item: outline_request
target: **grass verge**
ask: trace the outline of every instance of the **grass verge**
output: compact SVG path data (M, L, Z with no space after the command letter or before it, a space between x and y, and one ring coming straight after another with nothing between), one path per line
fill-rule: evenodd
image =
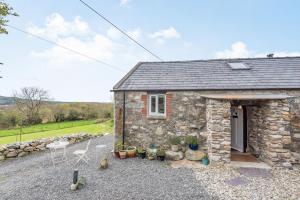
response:
M42 138L54 137L66 135L70 134L83 133L95 134L95 135L99 134L108 133L112 133L113 126L113 122L114 121L110 120L105 122L96 124L95 121L93 124L83 125L66 128L57 129L45 131L36 132L24 134L23 133L21 142L25 141L29 141ZM17 135L13 135L11 136L0 137L0 144L7 144L16 142L16 141L20 139L15 136Z

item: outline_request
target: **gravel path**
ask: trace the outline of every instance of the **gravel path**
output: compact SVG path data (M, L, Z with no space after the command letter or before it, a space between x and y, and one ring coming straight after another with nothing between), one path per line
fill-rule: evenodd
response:
M0 196L1 200L16 199L49 199L53 200L58 199L68 200L83 199L114 199L118 200L137 199L173 199L217 199L208 194L203 186L196 178L195 174L192 169L185 169L181 168L177 169L171 168L166 162L142 160L137 158L124 160L114 159L111 155L110 151L113 137L110 134L99 138L93 139L90 147L89 156L92 160L89 165L81 164L78 166L79 170L79 175L87 177L87 185L83 189L75 191L70 191L70 185L72 181L73 165L76 159L70 159L69 163L60 163L55 169L51 164L48 152L38 153L29 156L0 163ZM96 158L99 154L96 150L95 145L107 144L106 148L102 149L102 155L107 153L109 161L109 168L106 170L98 170ZM68 147L68 157L72 158L71 154L74 150L85 148L86 142L82 142Z
M202 168L194 169L198 180L202 183L210 194L216 195L220 199L229 200L227 199L236 200L265 200L269 199L276 200L283 200L287 199L292 200L300 200L300 170L298 169L293 170L281 169L273 169L263 176L253 176L245 175L245 173L241 173L241 169L235 169L229 166L212 166L204 167L202 164ZM230 182L240 183L240 185L231 185L227 183Z

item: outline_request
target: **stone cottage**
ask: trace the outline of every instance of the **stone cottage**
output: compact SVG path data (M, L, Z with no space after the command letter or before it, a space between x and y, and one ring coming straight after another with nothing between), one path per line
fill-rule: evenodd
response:
M300 143L300 57L268 58L224 59L167 62L140 62L123 78L113 88L114 95L115 121L115 142L121 141L133 145L147 147L151 142L161 146L168 146L167 137L193 135L198 137L201 149L206 149L212 161L230 162L232 151L250 152L271 165L280 165L284 163L299 163Z

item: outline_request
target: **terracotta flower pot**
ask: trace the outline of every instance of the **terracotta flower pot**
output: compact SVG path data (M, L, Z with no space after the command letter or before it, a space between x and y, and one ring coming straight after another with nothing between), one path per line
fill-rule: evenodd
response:
M116 158L120 158L120 156L119 152L114 152L114 154Z
M125 159L126 157L127 152L125 150L121 150L120 152L119 150L119 154L121 159Z
M132 147L132 149L128 149L126 150L127 154L128 157L131 158L135 157L136 155L136 147Z

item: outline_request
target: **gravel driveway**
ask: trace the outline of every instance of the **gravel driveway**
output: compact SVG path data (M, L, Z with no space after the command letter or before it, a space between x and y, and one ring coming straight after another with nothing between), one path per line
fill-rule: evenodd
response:
M195 173L190 169L179 168L175 169L168 166L166 162L142 160L137 158L124 160L114 159L111 154L113 135L109 135L93 139L90 147L89 156L92 160L89 165L79 164L79 175L87 177L87 185L82 190L72 191L70 189L75 160L72 156L72 152L77 149L81 149L85 148L86 142L79 143L68 147L68 153L69 163L64 163L58 164L56 168L52 166L48 152L38 153L25 157L7 161L0 163L0 194L1 200L8 199L61 199L59 200L76 199L120 199L124 200L129 199L202 199L216 199L207 193L199 181L196 180ZM97 170L97 158L99 154L94 146L106 143L107 147L102 150L102 155L107 153L109 161L109 168L106 170Z

